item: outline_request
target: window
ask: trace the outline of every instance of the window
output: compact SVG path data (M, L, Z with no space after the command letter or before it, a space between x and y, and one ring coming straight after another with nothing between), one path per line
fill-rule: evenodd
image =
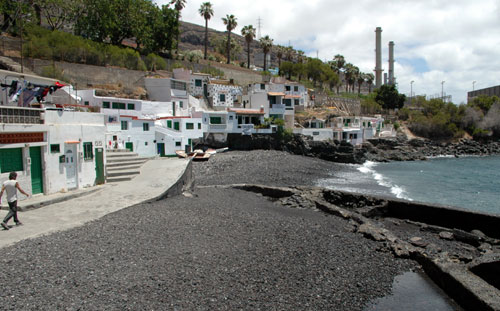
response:
M194 128L194 123L186 123L186 129L189 130L193 130Z
M201 127L201 123L198 123L198 128L200 131Z
M210 124L222 124L222 117L210 117Z
M175 130L179 131L180 130L180 126L179 122L174 122L174 130Z
M298 92L299 89L298 86L294 86L294 92Z
M84 156L84 160L92 160L93 158L92 142L84 142L83 145Z
M202 85L202 80L200 79L195 79L195 87L201 87Z
M126 109L126 107L125 103L113 102L112 104L112 108L115 109Z
M178 140L175 144L176 147L180 147L181 146L181 142L179 141Z
M149 123L143 123L143 131L149 131Z
M23 163L22 148L12 148L10 149L0 149L0 172L5 173L15 171L23 171Z
M103 102L102 105L103 108L110 108L110 103L108 102Z
M121 130L128 130L128 121L121 121Z
M60 151L60 145L58 144L51 144L50 147L50 152L53 153L59 153Z
M286 92L287 91L291 91L291 86L287 85L285 87Z
M145 146L149 145L148 144L148 142L145 142Z
M135 110L135 104L133 103L128 103L127 106L127 110Z
M292 103L291 104L291 99L285 99L285 104L287 107L291 107Z
M312 134L315 136L319 135L321 133L317 132L313 132Z
M182 108L183 108L183 101L180 101L179 103L179 107Z
M296 99L294 100L295 106L298 106L300 103L299 99Z
M186 91L186 82L171 80L171 89L181 90Z
M172 128L172 120L167 120L167 126L168 128Z
M225 94L220 94L220 102L225 102L226 98L225 100Z
M260 88L261 90L265 90L265 84L260 84Z
M84 101L84 105L87 106L89 106L89 101Z

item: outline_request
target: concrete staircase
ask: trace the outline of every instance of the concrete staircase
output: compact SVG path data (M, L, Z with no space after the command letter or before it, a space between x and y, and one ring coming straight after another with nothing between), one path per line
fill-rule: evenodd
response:
M135 153L122 149L114 149L110 150L107 150L106 181L107 183L111 183L115 182L126 181L133 179L136 175L140 174L140 168L149 158L144 157L140 157Z

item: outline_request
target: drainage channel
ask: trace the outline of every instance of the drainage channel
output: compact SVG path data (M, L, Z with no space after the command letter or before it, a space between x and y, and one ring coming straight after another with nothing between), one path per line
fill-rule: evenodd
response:
M436 311L460 311L464 310L451 299L423 273L417 272L407 272L396 277L393 283L392 293L385 297L379 298L371 302L369 306L364 309L364 311L398 311L402 310L425 311L431 310Z

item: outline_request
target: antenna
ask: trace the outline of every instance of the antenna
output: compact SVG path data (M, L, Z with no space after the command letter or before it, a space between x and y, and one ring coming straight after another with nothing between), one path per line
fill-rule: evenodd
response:
M260 17L260 15L257 21L258 21L257 27L258 29L257 35L257 39L260 40L261 36L261 35L262 19Z

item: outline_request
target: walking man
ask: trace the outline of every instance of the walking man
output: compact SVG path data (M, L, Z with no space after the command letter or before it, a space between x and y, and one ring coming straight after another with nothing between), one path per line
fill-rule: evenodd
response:
M0 194L0 203L5 190L7 194L7 199L9 207L9 211L1 224L1 226L6 230L10 230L6 223L11 219L9 218L14 218L15 225L20 225L22 224L19 220L17 216L17 189L24 195L29 196L29 194L24 191L19 185L20 184L16 181L17 175L16 171L9 174L9 180L4 182L1 189Z

